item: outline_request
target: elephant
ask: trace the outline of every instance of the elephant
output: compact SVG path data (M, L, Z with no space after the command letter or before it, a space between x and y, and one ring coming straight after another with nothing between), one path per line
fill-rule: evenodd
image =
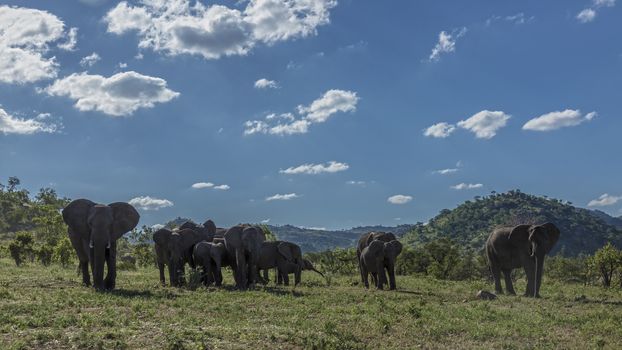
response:
M486 243L486 253L495 284L495 289L498 294L503 293L499 274L503 272L508 294L516 295L512 284L511 275L512 269L523 267L527 278L527 284L525 296L532 297L540 297L539 292L541 286L544 258L554 247L560 236L560 230L552 223L547 223L540 225L520 225L513 227L506 227L495 229L490 235Z
M117 202L107 205L97 204L87 199L77 199L68 204L62 211L63 220L68 226L68 235L79 259L79 265L82 272L83 284L87 286L91 285L88 266L90 262L93 278L93 285L98 290L111 290L115 288L116 280L116 242L127 232L135 228L141 217L134 207L127 203ZM103 276L105 263L107 267L107 274L105 280Z
M372 242L376 240L386 243L396 241L384 255L383 266L383 270L378 272L383 284L387 284L386 276L384 270L386 270L389 276L388 283L391 291L396 289L395 274L395 262L402 250L402 244L399 242L394 234L389 232L369 232L361 236L357 245L357 261L359 265L359 270L361 273L361 279L364 284L365 282L367 274L363 274L363 267L361 261L361 255L363 250Z
M195 266L193 255L193 247L199 242L207 240L208 236L204 233L200 233L188 228L173 231L163 228L154 233L154 248L156 252L157 261L160 274L160 280L163 285L165 284L164 269L164 265L168 265L170 282L171 286L179 286L183 283L184 277L184 268L187 262L193 269Z
M225 245L230 258L237 289L245 289L254 284L257 277L257 265L262 244L265 240L265 236L261 228L255 226L239 224L228 229L224 235Z
M368 276L371 274L374 285L381 290L386 282L385 269L387 260L394 262L396 258L400 253L402 249L402 244L397 240L390 240L388 243L381 240L372 240L360 253L359 265L361 270L361 277L366 288L369 288ZM393 278L390 288L395 290L395 283Z
M187 221L180 226L178 230L186 229L186 228L194 230L196 232L203 234L207 236L207 241L211 241L215 237L223 237L224 233L227 229L217 228L214 222L210 218L201 225L198 225L191 221Z
M194 246L193 255L195 265L202 268L202 280L205 286L209 286L213 281L217 287L222 284L222 276L221 269L223 261L226 257L227 254L224 242L216 242L218 243L202 241L198 243Z
M311 262L307 259L302 258L303 265L302 270L305 271L313 271L317 273L324 278L325 278L324 274L316 269ZM280 269L277 269L277 273L276 275L275 282L278 284L282 284L284 280L282 275L289 273L294 273L293 269L281 271ZM289 265L289 267L293 266L294 265ZM263 276L266 277L267 279L267 276Z
M257 266L258 271L263 269L264 277L264 282L268 282L268 272L270 268L278 268L277 276L283 275L283 280L287 286L289 283L289 278L288 273L294 273L295 277L295 285L299 284L301 280L301 272L304 266L301 249L297 244L291 242L281 241L266 241L262 243Z

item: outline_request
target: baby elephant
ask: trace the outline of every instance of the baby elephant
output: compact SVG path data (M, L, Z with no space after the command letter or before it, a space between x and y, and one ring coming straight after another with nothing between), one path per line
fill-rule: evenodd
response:
M383 289L383 284L385 284L387 279L385 273L385 260L389 260L394 261L395 257L402 251L402 244L396 240L392 240L388 242L384 242L379 240L375 240L362 250L360 258L361 275L366 288L369 288L369 283L368 278L370 273L372 276L372 280L377 289Z
M206 287L213 283L217 286L222 285L222 277L221 268L224 258L225 260L226 249L224 244L220 242L218 243L203 241L196 244L193 251L193 258L196 266L202 268L202 281Z

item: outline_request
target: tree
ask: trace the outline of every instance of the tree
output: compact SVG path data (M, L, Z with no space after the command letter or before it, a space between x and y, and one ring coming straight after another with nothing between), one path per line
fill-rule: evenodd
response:
M73 257L74 251L73 247L68 237L66 236L59 240L58 244L54 247L54 251L53 256L54 261L59 262L63 267L67 267L71 262Z
M593 256L588 259L588 266L591 273L600 276L604 287L610 287L613 276L616 272L622 270L622 252L615 247L611 243L607 243L606 245L597 251Z
M27 232L18 232L13 241L9 245L9 249L11 257L13 258L17 266L20 266L25 259L27 258L31 260L31 263L34 259L34 239L31 233Z

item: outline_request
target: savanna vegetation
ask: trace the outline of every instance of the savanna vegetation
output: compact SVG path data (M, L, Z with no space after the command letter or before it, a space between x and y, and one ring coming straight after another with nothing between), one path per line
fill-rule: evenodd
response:
M0 349L74 348L233 349L258 348L342 349L413 348L622 348L622 256L619 230L585 210L574 208L568 203L513 191L468 202L451 211L444 211L427 225L419 224L402 238L407 243L396 264L398 291L365 290L360 283L355 248L342 248L305 254L327 277L305 272L302 284L296 287L276 286L272 283L243 292L234 291L231 271L225 272L225 287L205 289L192 272L184 288L161 287L154 263L152 228L144 226L129 233L118 241L119 271L116 290L101 294L83 286L76 271L76 259L58 211L70 201L58 196L52 189L42 189L34 196L21 188L18 178L12 178L0 189ZM554 219L563 231L559 253L547 259L541 299L501 295L493 302L475 299L475 291L492 288L487 262L478 242L491 226L527 221ZM513 275L518 291L525 287L525 275L517 269ZM602 244L579 248L574 244L587 241L589 236L597 237ZM178 217L165 225L174 228L186 220ZM270 232L271 227L262 226L269 239L282 238Z

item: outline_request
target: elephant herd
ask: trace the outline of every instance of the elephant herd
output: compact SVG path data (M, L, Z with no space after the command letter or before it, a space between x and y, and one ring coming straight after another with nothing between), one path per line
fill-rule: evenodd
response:
M217 227L211 219L200 225L188 222L173 230L163 228L156 231L153 237L160 282L165 285L165 267L168 267L169 282L173 287L184 284L185 264L200 271L201 282L206 285L222 285L222 268L228 266L232 270L236 288L246 289L258 282L267 283L270 269L276 269L275 282L289 285L289 275L293 273L295 286L301 282L301 271L308 270L324 275L302 256L301 248L294 243L285 241L267 241L262 228L254 225L239 224L227 229ZM94 287L99 290L115 289L117 240L137 225L140 215L129 203L118 202L107 205L98 204L86 199L76 199L62 210L63 219L68 226L68 234L79 260L84 285L91 286L89 270L90 264ZM503 293L499 274L504 273L506 289L509 294L515 294L512 283L511 270L523 267L527 278L526 296L538 297L541 285L544 258L554 247L560 236L559 230L552 222L540 225L520 225L513 227L495 229L488 238L485 249L497 293ZM356 251L358 265L363 285L369 289L369 275L375 288L382 290L386 284L392 290L396 289L395 272L396 260L404 248L394 234L385 232L370 232L360 236ZM107 276L103 277L104 265L107 265Z

